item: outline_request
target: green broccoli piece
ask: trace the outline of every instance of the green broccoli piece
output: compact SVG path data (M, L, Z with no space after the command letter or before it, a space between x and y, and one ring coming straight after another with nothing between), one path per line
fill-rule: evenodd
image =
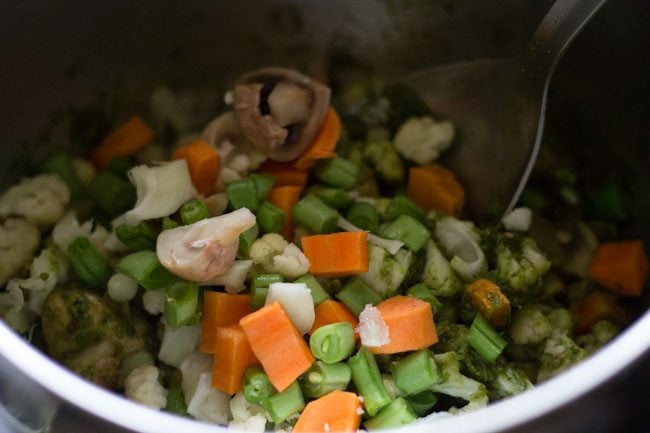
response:
M556 308L547 314L546 317L551 326L553 330L564 332L570 335L572 334L574 324L573 323L573 319L570 312L564 308Z
M377 138L373 137L368 139L362 151L364 161L373 169L380 181L390 186L398 185L404 182L405 172L403 161L388 138ZM369 133L369 136L373 135Z
M423 283L429 287L435 296L446 297L453 297L461 290L462 285L460 280L452 269L449 262L444 256L433 240L428 240L426 248L426 259L423 274Z
M550 322L540 309L534 305L527 305L515 313L510 325L510 336L513 342L518 345L534 345L542 343L551 333L553 329Z
M575 341L569 337L566 333L554 331L547 339L544 345L541 358L540 367L537 378L537 382L541 382L551 378L564 371L583 359L584 359L587 353L584 349L577 345Z
M503 289L507 297L515 304L520 304L536 292L543 274L549 270L551 264L539 250L535 242L530 238L524 238L518 242L514 239L509 239L502 237L499 241L497 247L497 256L496 273L498 278L505 283Z

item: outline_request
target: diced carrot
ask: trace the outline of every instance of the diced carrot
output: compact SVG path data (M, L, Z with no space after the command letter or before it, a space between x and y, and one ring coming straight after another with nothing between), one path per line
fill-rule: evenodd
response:
M584 333L589 331L595 323L601 320L610 320L621 324L625 322L627 315L625 309L619 305L611 295L602 291L595 291L587 295L570 308L574 317L577 333Z
M120 156L129 156L140 150L152 141L154 133L150 126L136 115L115 129L107 136L103 140L94 151L91 158L97 167L101 170L105 168L109 165L113 158Z
M330 107L326 116L323 124L310 148L305 151L294 163L295 167L302 170L310 170L319 159L329 159L335 156L334 150L340 138L341 132L341 122L339 117L334 109Z
M270 160L268 160L262 164L258 171L267 174L272 175L275 179L274 187L277 187L290 185L304 187L307 182L308 172L297 168L293 165L293 162L281 162Z
M374 354L391 354L427 348L437 342L438 338L430 303L412 297L400 295L387 299L376 306L389 331L389 343L381 346L369 348Z
M357 395L351 392L337 390L308 403L297 421L292 431L295 433L343 432L348 433L352 433L358 430L361 420L361 404Z
M268 197L268 201L281 209L285 212L285 217L281 233L287 241L291 242L293 239L294 224L292 218L292 211L295 204L299 201L302 190L300 186L287 185L273 188Z
M202 316L201 320L202 330L200 348L201 352L212 353L214 349L217 328L238 324L239 320L250 312L250 296L242 294L233 294L211 291L204 291Z
M595 253L588 268L588 276L613 292L626 296L640 296L644 289L648 275L648 260L645 254L642 242L638 240L600 244Z
M186 159L190 173L192 181L198 192L204 195L209 195L215 191L216 182L219 170L219 155L216 149L203 139L196 139L181 147L174 152L171 158L173 160L182 159Z
M330 299L326 299L315 307L315 320L308 334L312 334L317 329L323 326L334 323L347 322L351 324L355 329L358 324L358 320L350 310L343 303Z
M420 206L426 210L439 210L451 215L458 216L462 209L465 199L465 194L464 190L452 172L438 164L434 164L426 166L412 167L409 171L407 190L407 196Z
M240 325L237 324L226 327L220 327L216 329L214 349L214 359L212 375L212 386L221 390L229 394L233 394L239 391L242 387L242 381L245 369L251 365L259 363L252 350Z
M470 303L474 308L478 312L493 326L501 326L507 323L510 313L510 302L497 285L491 281L486 279L478 279L466 287L465 291L469 299Z
M331 234L307 236L301 238L301 244L304 252L310 263L310 272L316 276L329 277L341 277L368 272L367 232L363 231L355 232L342 232Z
M315 360L308 346L280 303L276 301L242 318L240 322L254 353L259 360L273 385L279 392L284 390L312 365Z

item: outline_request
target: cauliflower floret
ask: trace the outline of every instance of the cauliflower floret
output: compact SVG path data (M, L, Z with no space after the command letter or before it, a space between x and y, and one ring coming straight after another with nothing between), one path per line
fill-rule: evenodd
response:
M212 378L212 373L202 373L200 377L195 393L188 405L187 412L195 418L199 420L220 424L226 424L228 420L229 415L230 395L211 386Z
M406 159L414 162L419 165L426 165L431 163L437 159L441 153L447 149L451 144L454 138L455 132L453 124L449 121L436 122L431 116L411 117L400 126L393 140L396 149L399 154Z
M368 249L369 265L368 272L360 274L360 278L365 282L377 293L384 298L394 295L397 290L405 279L414 261L414 255L411 251L407 251L403 249L399 250L395 255L391 255L386 249L373 244L368 244Z
M563 308L556 308L547 314L546 317L552 328L556 330L571 334L573 327L573 320L571 314L567 309Z
M565 332L555 331L547 339L543 349L540 366L537 378L538 383L555 376L585 358L586 354L585 350L577 345Z
M2 255L2 260L0 260L0 285L4 285L7 281L21 272L34 255L40 241L40 235L38 229L29 221L22 219L14 219L12 218L4 222L0 227L0 252Z
M201 374L205 373L209 373L212 371L214 360L212 355L198 351L194 351L187 356L181 363L179 368L182 374L181 388L187 405L193 399Z
M549 321L539 308L529 305L524 307L515 314L510 327L510 335L514 343L519 345L530 344L536 344L540 343L550 335L553 330Z
M431 289L434 295L444 297L451 297L458 293L462 286L461 282L455 273L451 268L449 263L432 239L427 242L425 267L423 273L423 283Z
M525 207L518 207L511 211L501 219L502 225L503 223L505 229L511 231L522 231L524 232L529 230L532 220L532 212L529 208Z
M0 198L0 217L5 218L12 216L21 216L43 229L59 221L64 215L66 207L70 200L70 193L66 184L57 175L40 175L32 178L25 178L18 184L8 189Z
M142 297L143 306L145 310L151 315L158 315L163 313L165 305L166 300L166 296L163 290L149 290L145 291Z
M533 385L528 378L523 370L510 364L505 364L498 367L496 377L491 382L491 395L497 398L502 398L515 395L533 387Z
M485 385L460 373L460 366L457 354L453 352L434 355L434 359L440 370L443 380L440 384L433 385L432 390L436 392L460 398L469 403L460 410L466 411L485 406L488 402L487 390ZM457 409L451 412L458 411Z
M524 293L528 292L528 288L538 283L543 274L547 272L550 267L550 263L539 250L535 241L530 238L525 238L518 244L519 250L513 249L518 246L503 239L499 240L497 247L497 261L496 270L498 277L507 282L510 289L516 292Z
M143 365L132 370L127 377L125 381L125 395L131 400L158 410L166 406L167 401L168 391L159 383L158 379L159 373L158 368L152 365Z
M587 354L593 353L599 349L615 337L620 331L620 326L606 320L602 320L595 323L589 333L580 336L576 338L576 343L585 350Z
M309 261L299 248L295 244L287 242L281 235L274 233L269 233L252 243L249 253L250 257L256 265L260 266L268 273L278 273L290 279L294 279L303 275L309 271Z
M267 421L263 407L258 405L249 403L244 397L241 391L234 395L230 401L230 409L233 420L228 425L230 429L235 429L252 432L265 432L266 421Z
M109 251L114 250L111 246L111 238L112 234L104 227L100 225L96 226L94 230L92 220L85 221L82 225L79 222L74 211L70 211L55 225L52 234L53 241L62 251L67 252L69 246L73 241L79 237L83 237L88 238L95 248L105 257L109 257Z
M359 316L359 323L355 330L359 335L363 346L372 347L377 347L388 344L390 343L389 330L378 309L370 304L367 304Z

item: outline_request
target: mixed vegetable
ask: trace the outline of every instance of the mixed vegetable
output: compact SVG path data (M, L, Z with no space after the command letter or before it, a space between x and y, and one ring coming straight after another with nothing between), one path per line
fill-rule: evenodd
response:
M117 125L86 158L55 154L42 163L42 173L22 180L0 195L0 247L5 253L0 261L0 312L4 321L73 371L106 388L122 391L128 398L157 409L249 431L348 432L386 428L471 410L519 393L562 372L610 341L631 318L622 298L642 295L649 265L640 240L600 242L625 211L615 186L593 192L583 215L575 180L563 166L552 172L558 189L543 195L533 182L519 206L495 226L481 227L461 218L465 195L460 181L436 159L453 144L454 124L434 119L420 101L405 88L371 83L343 85L332 105L329 88L292 70L266 68L242 76L224 98L230 108L197 133L188 129L187 115L174 105L173 94L165 88L154 94L151 124L174 128L178 140L169 146L155 139L165 135L137 116ZM574 212L548 214L554 200Z

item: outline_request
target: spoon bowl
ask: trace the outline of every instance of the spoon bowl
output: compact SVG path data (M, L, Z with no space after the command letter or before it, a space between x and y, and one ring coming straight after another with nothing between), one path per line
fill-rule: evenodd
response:
M486 221L497 220L516 205L535 162L542 139L549 83L556 64L575 37L606 0L557 0L543 19L521 56L511 59L478 60L435 67L411 74L401 81L417 93L435 116L453 120L459 132L455 145L444 158L446 164L455 172L467 193L466 209L471 218Z

